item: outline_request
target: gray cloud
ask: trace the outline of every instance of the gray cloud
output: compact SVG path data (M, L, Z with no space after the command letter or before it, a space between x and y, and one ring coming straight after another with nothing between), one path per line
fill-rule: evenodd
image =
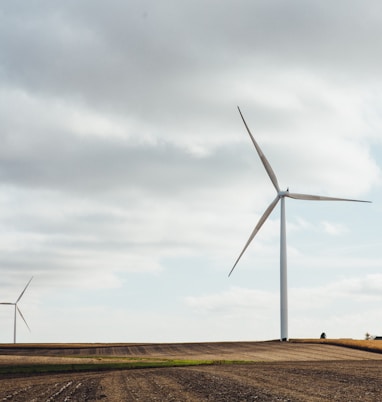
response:
M197 157L184 150L165 142L153 145L130 145L127 141L110 140L103 138L78 138L66 133L58 133L42 140L32 138L26 150L25 141L18 150L16 146L4 146L1 152L0 163L0 178L3 183L34 188L51 189L84 193L89 192L106 193L112 191L139 191L159 193L190 191L195 186L209 186L212 182L216 185L233 179L236 172L248 163L234 156L240 153L240 147L231 147L231 149L220 149L213 154ZM226 160L234 161L232 165L227 166Z
M130 114L134 112L146 119L153 115L164 118L176 110L183 115L192 113L198 101L207 101L206 95L216 90L216 76L223 77L227 85L233 85L228 80L238 81L243 72L266 75L273 72L282 63L284 69L313 71L333 74L345 84L353 76L367 80L370 74L378 74L381 55L376 49L379 44L380 22L378 17L381 6L378 2L369 2L367 7L357 2L338 2L334 4L298 1L287 2L277 1L237 2L185 3L125 2L115 1L106 3L95 1L77 3L68 1L63 4L54 2L41 8L9 3L3 5L2 44L2 76L7 82L33 91L57 96L83 99L88 103Z

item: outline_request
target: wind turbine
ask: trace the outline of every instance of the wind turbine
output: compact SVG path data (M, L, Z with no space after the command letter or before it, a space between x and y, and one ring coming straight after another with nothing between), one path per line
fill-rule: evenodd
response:
M30 329L21 311L17 305L33 278L33 275L17 299L16 302L13 303L9 302L0 302L1 305L13 305L14 307L14 343L16 343L16 325L17 311L21 317L26 325L29 331L30 331Z
M254 145L268 175L277 193L276 197L267 208L255 227L243 249L232 268L228 276L230 276L249 245L271 213L279 201L281 206L280 225L280 320L281 330L280 341L288 341L288 307L287 284L287 261L286 238L285 209L285 197L301 200L335 201L371 202L367 201L312 195L293 193L289 192L289 188L285 191L280 190L277 178L271 166L251 133L239 107L238 108L239 112L248 133Z

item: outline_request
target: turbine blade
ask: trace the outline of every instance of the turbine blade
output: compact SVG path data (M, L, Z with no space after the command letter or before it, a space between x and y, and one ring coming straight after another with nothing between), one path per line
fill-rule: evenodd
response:
M228 276L230 276L235 268L237 264L249 245L262 226L275 207L279 200L279 196L277 196L274 200L268 207L258 222L256 226L250 236L247 242L239 256L236 261Z
M24 289L21 293L16 302L16 304L17 304L23 295L29 285L33 278L33 275L27 284Z
M285 196L288 197L295 199L307 200L328 201L345 201L360 202L364 202L369 203L372 201L365 201L361 200L349 199L333 197L321 196L315 195L311 195L295 193L286 193Z
M4 302L0 302L0 305L15 305L15 303Z
M249 129L249 128L243 116L239 107L238 105L238 109L244 124L251 139L263 164L265 169L277 192L281 192L278 184L277 178L271 166L253 136Z
M21 314L21 310L17 307L19 306L16 306L18 312L26 325L29 331L31 332L31 331L22 313Z

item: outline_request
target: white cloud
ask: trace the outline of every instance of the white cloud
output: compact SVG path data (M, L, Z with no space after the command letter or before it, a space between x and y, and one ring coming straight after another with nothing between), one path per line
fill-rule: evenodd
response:
M232 315L249 309L253 310L255 308L268 310L270 307L273 308L275 303L275 296L270 292L258 290L253 290L242 288L234 287L222 293L198 297L187 297L185 300L188 305L202 313L207 314L211 312L219 312L223 314Z
M326 331L330 337L349 337L362 338L366 330L380 331L379 326L375 326L376 318L380 315L374 304L382 302L382 275L376 274L363 277L354 277L325 284L321 286L306 288L289 288L289 312L290 320L289 331L291 337L318 337L321 332ZM277 330L273 334L276 338L279 315L279 296L277 292L237 287L234 287L226 291L208 295L189 297L185 298L185 302L193 311L205 316L214 316L228 321L240 318L241 322L253 321L257 323L256 329L252 329L255 339L272 339L271 334L258 329L263 326L267 328L266 320L273 322L272 328ZM345 305L349 305L350 309L346 310Z
M347 231L348 230L343 223L336 223L324 221L320 223L321 224L325 232L331 235L339 235Z

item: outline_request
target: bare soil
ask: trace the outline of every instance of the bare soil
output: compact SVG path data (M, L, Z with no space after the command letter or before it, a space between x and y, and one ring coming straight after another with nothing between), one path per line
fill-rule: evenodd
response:
M217 360L215 365L205 366L119 370L102 372L97 370L97 365L92 372L34 375L0 375L0 401L178 401L334 401L382 401L382 354L368 352L325 344L266 342L236 342L229 343L113 345L74 347L63 345L59 347L0 347L0 365L24 365L31 361L43 363L72 360L83 362L82 355L96 364L100 359L116 357L125 358L153 358ZM242 360L241 364L224 364L223 360Z

